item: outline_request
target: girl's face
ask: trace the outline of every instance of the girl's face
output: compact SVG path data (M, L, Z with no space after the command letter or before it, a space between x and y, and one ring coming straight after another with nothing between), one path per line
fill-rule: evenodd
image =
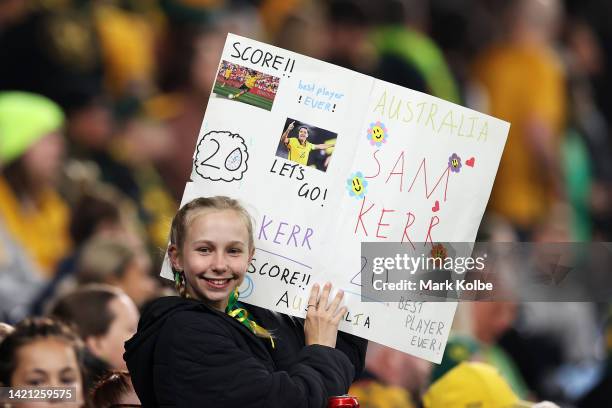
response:
M83 405L82 384L82 378L75 352L72 346L60 339L52 337L40 339L19 348L16 355L17 366L11 377L11 387L72 387L76 398L74 402L30 402L19 406L24 408L65 407L75 407Z
M248 266L253 255L253 249L249 247L249 234L245 222L239 214L233 210L209 210L202 210L188 218L184 242L179 254L176 250L171 251L172 260L175 268L182 269L185 275L187 292L193 297L201 300L221 311L225 311L230 293L242 283Z

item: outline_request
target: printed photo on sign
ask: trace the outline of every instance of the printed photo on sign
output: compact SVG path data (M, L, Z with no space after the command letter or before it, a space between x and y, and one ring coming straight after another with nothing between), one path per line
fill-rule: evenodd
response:
M222 61L216 79L213 90L216 95L262 108L271 111L278 87L279 83L279 78L236 64L225 61Z
M313 167L325 172L329 166L336 142L337 134L330 131L313 126L291 118L287 118L281 135L279 144L275 155L306 166Z

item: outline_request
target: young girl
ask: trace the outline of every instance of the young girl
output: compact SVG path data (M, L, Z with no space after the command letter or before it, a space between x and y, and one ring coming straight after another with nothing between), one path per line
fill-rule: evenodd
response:
M169 297L156 300L143 312L136 335L126 343L126 360L135 389L143 405L148 407L169 406L186 407L197 406L216 407L317 408L326 407L328 397L346 393L356 374L363 369L367 341L338 332L338 325L347 308L340 306L342 292L330 299L331 284L326 284L321 291L315 284L311 292L305 321L252 306L247 310L237 302L236 290L242 281L254 253L253 228L249 214L234 200L224 197L195 199L180 209L173 220L169 255L181 297Z
M29 318L16 325L15 330L6 337L0 344L0 386L11 387L39 387L46 389L53 387L72 388L72 401L62 400L62 404L58 405L59 401L37 402L25 402L17 405L24 408L33 407L84 407L83 389L82 356L83 347L77 335L65 325L56 321L46 318Z

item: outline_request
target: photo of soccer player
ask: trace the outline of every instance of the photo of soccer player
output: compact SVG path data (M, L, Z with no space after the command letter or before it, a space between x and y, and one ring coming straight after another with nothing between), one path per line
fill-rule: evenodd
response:
M250 91L262 74L254 70L249 70L247 74L244 79L244 83L240 87L240 92L236 94L229 94L227 98L231 99L237 98Z
M291 118L287 118L283 130L277 150L276 156L281 157L305 166L313 167L325 172L330 162L335 146L337 135L336 133L307 124Z
M256 70L226 61L222 61L218 71L216 80L213 89L215 95L238 101L259 107L270 111L274 102L280 79L271 75L265 74Z

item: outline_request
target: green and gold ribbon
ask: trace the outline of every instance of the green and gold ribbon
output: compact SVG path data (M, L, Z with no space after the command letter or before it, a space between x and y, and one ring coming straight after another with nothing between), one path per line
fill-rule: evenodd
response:
M272 348L276 348L273 337L269 331L259 325L251 319L247 310L241 307L240 303L238 301L239 293L236 288L230 295L226 309L226 313L238 321L259 337L267 337L271 342Z

